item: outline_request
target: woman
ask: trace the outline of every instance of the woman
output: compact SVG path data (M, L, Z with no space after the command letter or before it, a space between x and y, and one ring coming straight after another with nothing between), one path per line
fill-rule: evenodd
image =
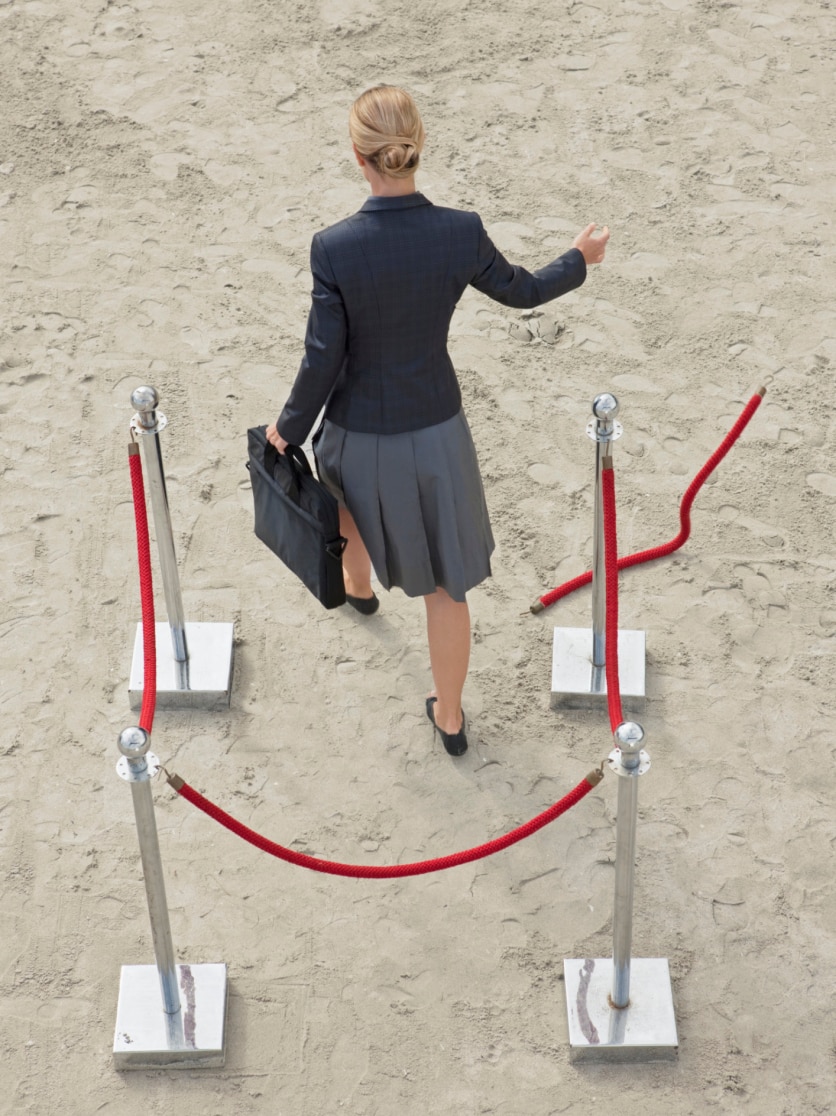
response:
M395 585L425 601L431 670L435 688L426 700L426 711L449 754L462 755L467 748L466 723L460 702L470 656L470 617L465 593L489 576L494 544L473 442L461 406L461 392L446 347L448 328L457 302L468 284L502 304L530 309L582 285L588 264L601 262L609 235L605 227L597 238L590 224L564 255L533 274L509 264L490 241L477 214L438 207L416 191L415 176L425 136L414 99L402 89L381 84L361 95L351 108L349 127L354 154L372 193L359 212L314 236L311 251L313 290L303 361L286 405L266 435L279 451L306 439L323 405L326 415L313 443L321 479L339 499L341 531L348 541L343 560L348 603L364 615L375 612L379 603L371 587L371 563L386 590Z

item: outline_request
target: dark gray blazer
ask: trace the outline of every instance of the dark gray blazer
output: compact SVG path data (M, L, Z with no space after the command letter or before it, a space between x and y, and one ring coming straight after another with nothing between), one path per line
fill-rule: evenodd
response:
M438 424L454 416L461 407L461 393L447 350L448 328L456 305L468 283L501 304L522 308L535 307L582 285L587 274L583 254L574 248L535 273L511 265L493 245L476 213L435 206L419 192L400 197L369 197L359 212L315 235L310 249L313 290L302 363L287 403L277 421L278 433L291 444L302 444L325 403L327 419L348 430L391 435Z

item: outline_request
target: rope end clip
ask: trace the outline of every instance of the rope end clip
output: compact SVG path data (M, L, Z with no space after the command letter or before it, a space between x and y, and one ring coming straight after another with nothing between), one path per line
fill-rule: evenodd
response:
M605 761L602 761L600 767L595 769L586 776L586 780L593 788L600 784L604 777L604 765Z
M167 782L178 794L185 784L185 781L179 776L173 773L168 772L166 768L161 768L166 777Z
M535 615L545 610L545 606L540 598L537 598L532 604L529 609L530 613ZM525 613L521 614L525 616Z

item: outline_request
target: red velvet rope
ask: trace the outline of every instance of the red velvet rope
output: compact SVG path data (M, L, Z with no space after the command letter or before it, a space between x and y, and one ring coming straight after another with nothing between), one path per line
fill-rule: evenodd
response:
M766 389L762 388L749 401L735 423L721 443L687 488L680 505L680 532L671 540L665 544L619 558L616 567L621 570L670 555L682 546L687 540L691 532L690 510L696 496L706 480L723 459L738 439L760 405ZM541 595L532 607L532 611L539 612L592 581L592 571L588 571Z
M139 725L150 735L152 730L156 703L156 666L155 619L149 535L141 462L137 446L132 444L129 448L129 461L135 513L143 630L144 664L143 697Z
M573 807L601 781L602 773L595 770L565 796L539 815L503 836L468 850L433 859L400 865L372 866L340 863L322 859L294 851L269 840L230 816L175 775L168 775L169 782L179 794L229 830L261 850L289 863L323 873L347 877L377 879L395 878L429 873L453 867L486 857L526 838Z
M329 861L295 852L264 837L242 824L197 792L177 776L168 776L170 784L185 798L222 825L258 848L290 863L323 873L360 878L390 878L417 875L453 867L489 856L529 836L574 806L599 783L603 773L595 771L589 775L562 799L534 818L501 837L474 848L439 858L404 865L382 866L353 865ZM129 458L135 512L144 638L144 681L140 726L150 734L153 723L156 700L156 667L155 622L148 526L141 464L136 447L131 446Z
M606 606L606 676L608 705L611 729L614 733L623 720L619 675L618 650L618 572L617 549L616 511L614 472L611 464L604 466L601 474L605 556Z

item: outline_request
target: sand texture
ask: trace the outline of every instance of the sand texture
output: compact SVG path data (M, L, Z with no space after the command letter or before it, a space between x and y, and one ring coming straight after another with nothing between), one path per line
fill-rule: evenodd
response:
M0 0L0 407L3 411L0 814L0 1115L365 1116L739 1113L774 1116L831 1112L836 1091L833 698L836 601L834 380L834 8L818 0L507 1L251 0ZM358 209L367 193L347 146L347 109L356 93L380 79L408 86L421 103L429 138L419 186L434 202L476 209L511 259L534 268L560 253L588 220L612 227L609 257L580 290L531 314L505 309L470 290L455 315L450 342L482 466L497 542L493 579L471 594L475 640L464 704L473 726L468 756L453 762L432 738L422 702L430 686L422 603L391 592L374 618L324 611L253 536L245 430L275 418L298 368L309 298L308 246L313 232ZM675 1065L585 1067L570 1063L562 959L610 953L616 781L611 775L570 814L510 851L445 873L391 882L332 879L282 864L240 842L160 784L155 797L175 945L181 960L230 965L229 1042L223 1070L115 1072L111 1054L120 966L154 958L128 788L115 774L117 733L137 720L128 707L129 658L140 608L127 451L131 390L150 382L170 422L162 440L187 617L236 623L234 690L228 712L158 712L153 749L174 771L255 829L298 850L369 865L419 859L475 845L533 816L571 788L611 750L607 715L550 709L552 628L589 625L588 590L532 617L531 600L591 563L594 449L584 432L594 394L615 391L626 430L615 451L621 553L661 543L677 533L677 501L755 389L767 382L769 393L747 432L695 503L692 540L672 559L622 575L621 625L648 633L648 704L642 718L653 768L640 784L634 955L670 959L681 1050Z

